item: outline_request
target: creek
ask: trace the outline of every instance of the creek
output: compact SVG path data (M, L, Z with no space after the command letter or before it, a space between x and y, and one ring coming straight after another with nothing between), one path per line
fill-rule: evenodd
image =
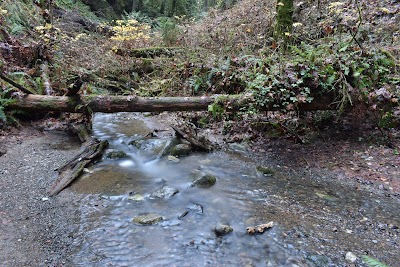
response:
M294 172L281 166L266 154L262 159L251 154L244 146L238 146L228 150L209 153L194 152L177 160L162 154L174 137L145 137L152 131L143 116L132 113L96 114L94 118L93 131L95 137L109 141L111 150L124 152L127 156L123 158L104 159L93 167L71 187L76 193L87 194L86 200L80 209L81 217L79 236L76 240L76 250L70 256L74 266L317 266L346 266L345 254L350 251L358 256L357 263L361 264L360 255L368 253L373 256L383 250L389 262L394 262L398 248L397 239L399 220L399 199L388 199L382 195L367 195L339 182L333 182L328 175L311 178L305 173ZM215 185L206 188L193 186L193 177L201 172L217 177ZM250 235L246 232L247 227L270 222L274 221L274 226L262 234ZM143 225L132 220L144 214L155 214L163 220L150 225ZM265 175L255 168L263 162L272 162L275 167L273 173ZM232 226L233 232L218 236L214 230L220 224ZM155 197L154 192L165 186L175 191L172 195ZM140 148L131 144L141 144Z

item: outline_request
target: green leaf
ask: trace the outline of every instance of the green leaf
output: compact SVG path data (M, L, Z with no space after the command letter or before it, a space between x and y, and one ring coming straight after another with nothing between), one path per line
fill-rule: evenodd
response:
M348 49L349 45L350 44L346 44L345 46L340 49L339 48L339 52L344 52Z
M1 121L6 122L7 121L7 117L3 110L3 109L0 105L0 120L3 120Z
M332 76L329 76L326 83L329 85L332 85L336 78L336 76L334 75L330 75Z
M371 257L365 255L363 256L362 257L363 262L367 264L370 267L389 267L389 266Z

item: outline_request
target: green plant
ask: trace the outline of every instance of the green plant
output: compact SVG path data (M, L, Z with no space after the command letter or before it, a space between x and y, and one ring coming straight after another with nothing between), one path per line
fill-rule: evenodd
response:
M217 101L208 106L208 111L211 112L212 115L214 119L221 119L223 114L225 110L223 106L217 103Z
M100 21L99 17L94 14L91 10L89 6L85 4L80 0L55 0L55 4L59 7L67 10L76 11L82 15L87 18L96 21Z
M174 18L162 17L158 19L158 21L159 27L161 31L162 41L163 39L164 44L169 45L174 45L177 43L179 34L179 30Z
M10 98L9 99L9 94L14 90L12 89L7 89L3 90L0 90L0 120L4 122L5 123L7 123L10 118L5 112L5 108L9 105L16 101Z
M389 266L371 257L364 255L363 257L362 255L362 260L370 267L389 267Z
M32 25L36 25L40 24L39 19L42 16L38 16L38 11L37 7L33 3L33 1L21 1L5 0L0 4L0 8L4 8L7 12L4 13L6 20L8 26L9 24L9 32L14 35L21 34L25 31L31 29Z

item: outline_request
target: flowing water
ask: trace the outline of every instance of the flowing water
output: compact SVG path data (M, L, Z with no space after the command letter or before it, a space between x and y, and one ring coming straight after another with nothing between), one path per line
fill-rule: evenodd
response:
M392 230L399 225L399 202L395 199L383 202L383 196L366 198L350 188L322 181L308 179L301 175L282 170L273 175L265 176L256 170L257 163L248 154L217 151L213 153L193 153L189 156L180 158L178 163L161 154L172 137L155 138L147 139L140 149L130 144L136 140L142 140L151 131L136 114L119 113L115 114L96 114L93 127L95 137L109 141L111 149L125 152L128 157L121 159L104 159L72 186L73 191L89 195L86 204L82 207L81 238L77 240L78 251L70 255L75 266L341 266L344 262L342 252L351 251L359 252L371 249L368 244L375 245L375 238L382 245L379 232L375 231L375 223L383 223L393 235L385 236L387 245L394 250L387 249L389 260L395 256L398 245ZM191 187L195 173L207 173L217 177L216 185L207 188ZM133 222L133 218L147 213L152 213L162 216L163 220L153 225L144 226ZM260 235L249 235L246 231L247 227L269 222L274 220L275 226ZM162 199L152 198L151 194L164 185L180 191L170 198ZM233 227L233 232L218 237L213 229L221 224ZM358 223L363 225L363 220L374 227L357 228Z

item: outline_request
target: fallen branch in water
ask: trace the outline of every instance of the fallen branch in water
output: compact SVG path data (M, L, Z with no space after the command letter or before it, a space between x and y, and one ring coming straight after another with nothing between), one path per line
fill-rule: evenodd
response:
M268 229L273 227L274 225L274 224L271 220L271 222L264 224L259 225L252 227L247 227L246 229L247 233L251 235L256 234L260 234L264 232Z
M59 168L57 170L59 174L57 179L54 183L49 190L50 196L55 196L61 191L69 185L77 178L81 175L85 167L91 164L100 158L103 154L108 145L108 141L100 141L95 138L90 138L90 137L86 129L83 125L79 125L81 126L75 128L75 130L82 141L85 141L81 150L78 155Z
M194 129L193 129L187 124L183 124L179 126L170 126L174 129L177 136L178 137L186 140L190 143L191 143L193 147L197 148L197 149L209 152L213 150L214 148L210 141L203 136L198 136Z

